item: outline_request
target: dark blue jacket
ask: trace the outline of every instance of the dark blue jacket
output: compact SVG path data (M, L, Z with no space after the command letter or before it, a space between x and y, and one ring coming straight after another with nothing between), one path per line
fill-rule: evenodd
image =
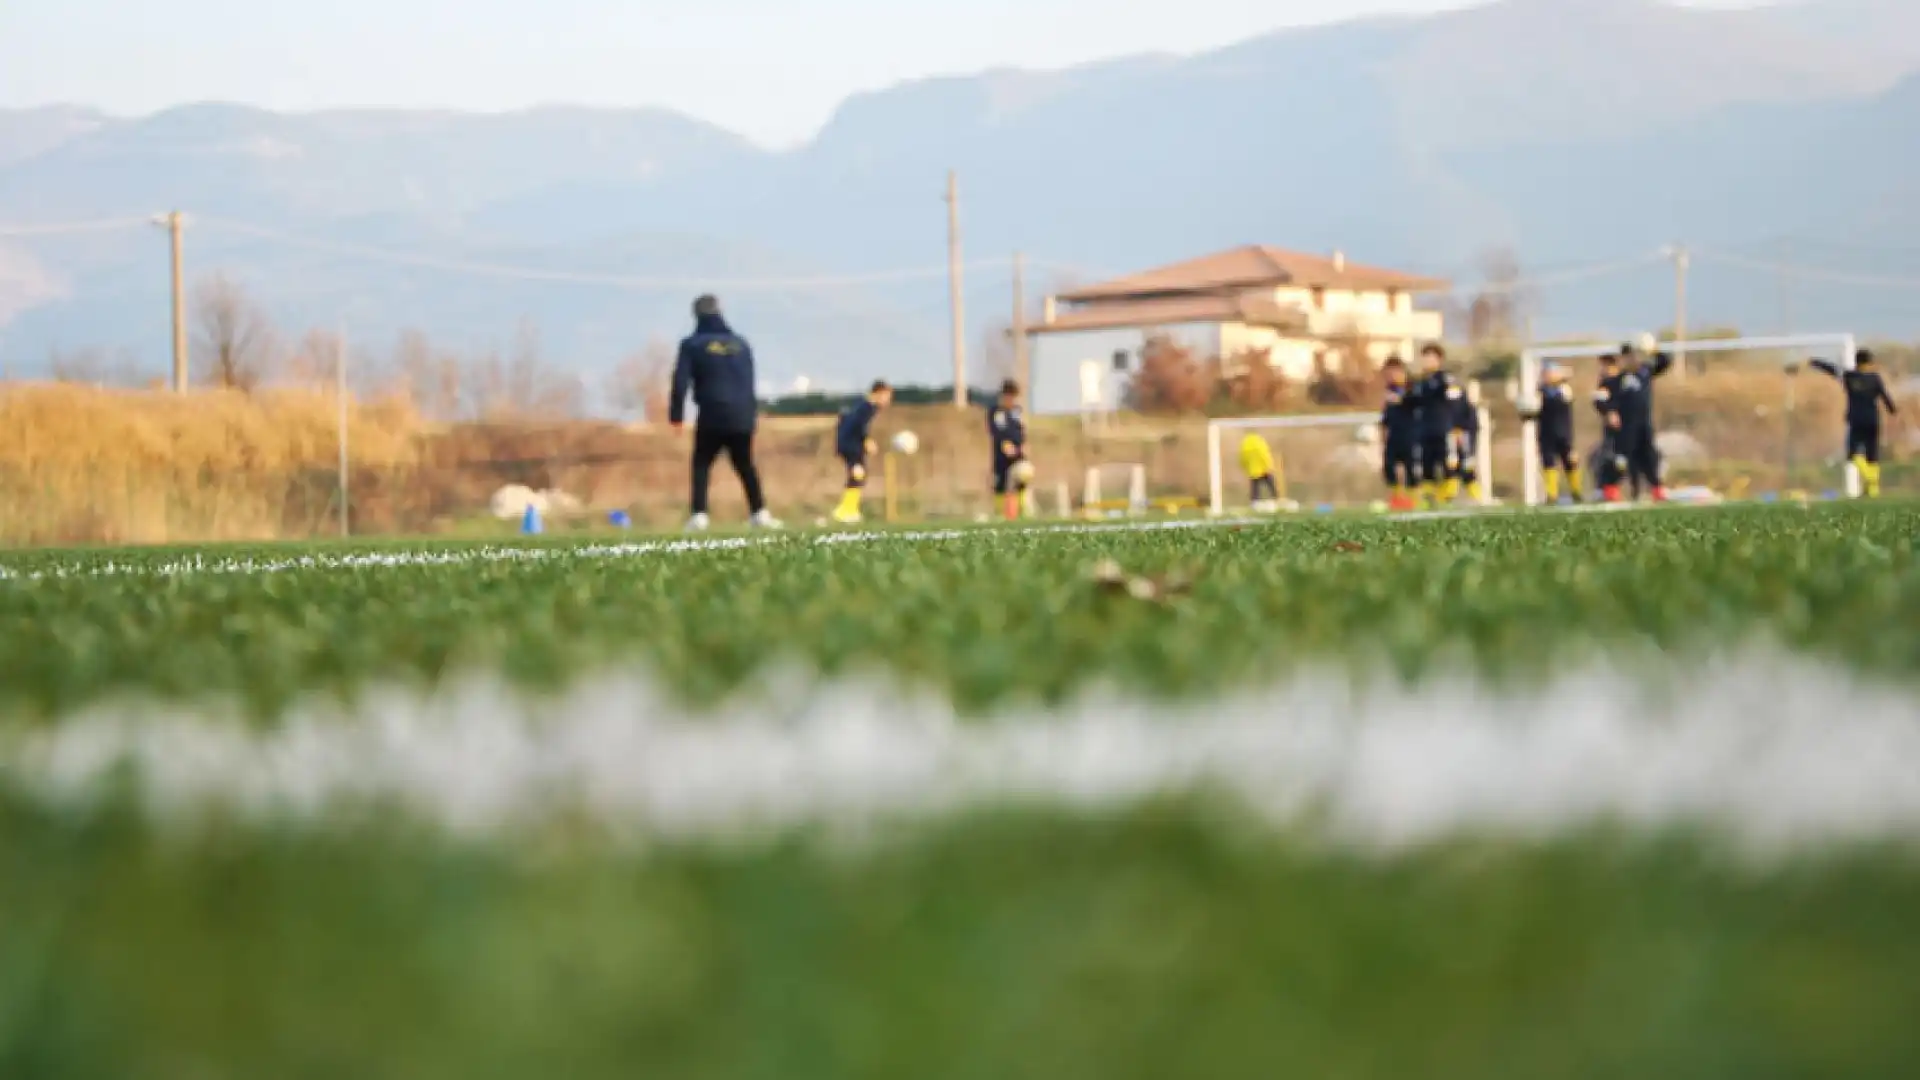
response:
M1422 438L1428 441L1445 439L1457 426L1459 403L1464 400L1464 390L1457 379L1449 372L1441 371L1426 375L1414 383L1409 395L1417 416L1417 426Z
M1671 369L1672 359L1668 354L1658 353L1651 360L1624 367L1612 379L1603 381L1603 389L1607 391L1606 411L1618 414L1622 431L1639 431L1653 426L1653 407L1654 381Z
M871 423L880 410L871 400L863 399L850 406L840 414L836 434L836 454L844 460L856 463L865 457Z
M1540 405L1536 420L1536 436L1538 442L1548 445L1570 445L1574 437L1574 427L1573 390L1565 382L1541 387Z
M1883 402L1888 414L1897 414L1897 408L1878 371L1841 370L1833 362L1817 359L1810 362L1812 367L1837 379L1842 383L1846 396L1846 421L1849 426L1859 428L1873 428L1879 426L1881 419L1880 409Z
M697 427L704 430L728 434L750 433L756 429L758 411L753 353L747 342L733 332L721 316L699 316L694 334L681 342L673 379L669 418L674 425L684 422L685 402L690 391L698 410Z
M1401 447L1410 446L1418 441L1420 416L1411 385L1396 386L1389 383L1386 388L1381 417L1381 425L1386 442Z
M988 430L996 463L1007 463L1024 458L1026 434L1022 410L1018 405L1008 408L996 402L987 410ZM1009 454L1006 450L1007 445L1013 446L1013 453Z

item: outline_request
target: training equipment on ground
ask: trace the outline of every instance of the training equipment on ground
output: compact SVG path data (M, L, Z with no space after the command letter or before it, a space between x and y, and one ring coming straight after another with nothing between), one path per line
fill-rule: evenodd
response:
M1809 358L1828 359L1850 369L1858 343L1850 332L1781 336L1680 341L1637 340L1636 347L1646 354L1665 349L1674 359L1674 370L1660 379L1655 394L1655 421L1671 486L1675 473L1699 469L1710 475L1736 472L1774 478L1784 485L1807 466L1836 459L1844 431L1838 411L1811 411L1797 404L1797 374ZM1522 352L1514 395L1523 415L1521 446L1524 504L1537 507L1545 502L1536 422L1526 417L1539 401L1543 364L1557 360L1570 369L1575 401L1576 445L1585 450L1600 431L1592 404L1598 356L1618 349L1619 341L1605 340L1581 345L1535 345ZM1714 387L1716 412L1699 425L1673 416L1674 385L1686 381L1688 357L1714 355L1716 372L1750 372L1756 377L1744 385L1722 377ZM1848 462L1843 466L1846 493L1857 497L1863 484L1856 468ZM1725 410L1745 406L1748 413L1730 418Z
M901 431L894 435L891 444L893 450L904 456L911 456L917 453L920 445L917 435L911 431Z
M1082 503L1089 515L1116 513L1123 513L1133 516L1144 515L1149 509L1146 465L1142 463L1104 463L1087 468ZM1125 498L1107 497L1106 477L1124 477Z
M1284 470L1287 489L1282 494L1308 504L1369 505L1379 494L1382 470L1378 411L1217 419L1209 423L1207 437L1209 490L1207 512L1216 517L1227 514L1228 475L1239 471L1225 452L1228 433L1257 431L1269 434L1278 470ZM1481 432L1476 446L1475 463L1485 506L1493 488L1493 428L1488 410L1479 409Z
M1031 462L1026 460L1022 460L1013 464L1009 474L1014 483L1023 489L1031 485L1035 477L1035 469Z

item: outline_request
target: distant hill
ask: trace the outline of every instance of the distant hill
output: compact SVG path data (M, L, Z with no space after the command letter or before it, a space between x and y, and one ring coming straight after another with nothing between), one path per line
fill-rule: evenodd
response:
M291 327L348 320L373 345L412 325L449 342L503 341L531 320L558 362L598 370L652 337L680 334L688 295L703 283L939 266L944 258L943 176L959 168L968 254L979 259L1022 250L1087 278L1257 240L1457 276L1485 248L1509 244L1533 267L1635 255L1679 239L1707 249L1920 276L1920 82L1920 5L1901 0L1826 0L1778 9L1711 12L1640 0L1509 0L1463 11L1288 30L1194 57L1138 56L1051 73L1004 71L919 81L850 98L807 146L771 154L712 126L666 112L550 109L502 115L363 112L291 115L205 104L131 120L72 110L0 113L0 223L140 216L178 206L206 220L189 234L194 272L232 271ZM155 231L0 241L0 348L15 371L41 363L53 346L103 345L165 368L165 244ZM741 290L728 301L759 344L770 377L852 385L882 370L906 381L940 381L946 366L944 283L932 277L891 283ZM1638 326L1670 307L1671 279L1658 269L1540 297L1551 326ZM1777 282L1700 259L1696 318L1766 327L1787 320ZM1920 321L1887 292L1796 282L1797 315L1913 335ZM1005 273L977 272L969 297L974 339L1008 309ZM657 279L624 287L520 280L474 268L502 262L549 272ZM219 228L223 218L337 245L410 252L415 266Z

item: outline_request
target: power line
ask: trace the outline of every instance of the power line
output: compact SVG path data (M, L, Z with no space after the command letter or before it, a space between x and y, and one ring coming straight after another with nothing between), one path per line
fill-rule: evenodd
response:
M0 238L70 235L84 233L121 230L148 226L155 220L151 217L119 218L31 225L0 225Z
M943 278L949 271L944 264L857 274L728 279L710 276L653 277L564 271L508 264L422 255L402 251L317 239L220 218L195 218L203 226L290 246L348 257L420 268L522 281L594 285L640 290L709 288L742 291L840 287ZM971 264L981 268L1003 266L1010 260L994 259Z
M1859 273L1778 261L1753 258L1712 251L1695 250L1693 254L1708 261L1751 271L1792 276L1797 279L1815 280L1866 287L1920 289L1920 278Z

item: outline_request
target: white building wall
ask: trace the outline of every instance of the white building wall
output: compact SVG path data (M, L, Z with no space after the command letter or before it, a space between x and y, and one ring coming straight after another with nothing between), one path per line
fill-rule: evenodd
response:
M1028 399L1030 412L1039 415L1077 414L1082 410L1081 370L1083 361L1097 361L1103 374L1102 387L1108 409L1121 407L1130 375L1112 371L1112 355L1117 349L1128 351L1132 368L1137 368L1139 356L1149 333L1140 329L1076 333L1035 335L1031 340L1029 355L1033 382ZM1193 350L1196 357L1210 359L1220 354L1222 341L1221 328L1214 324L1195 324L1155 329L1154 334L1162 334Z

